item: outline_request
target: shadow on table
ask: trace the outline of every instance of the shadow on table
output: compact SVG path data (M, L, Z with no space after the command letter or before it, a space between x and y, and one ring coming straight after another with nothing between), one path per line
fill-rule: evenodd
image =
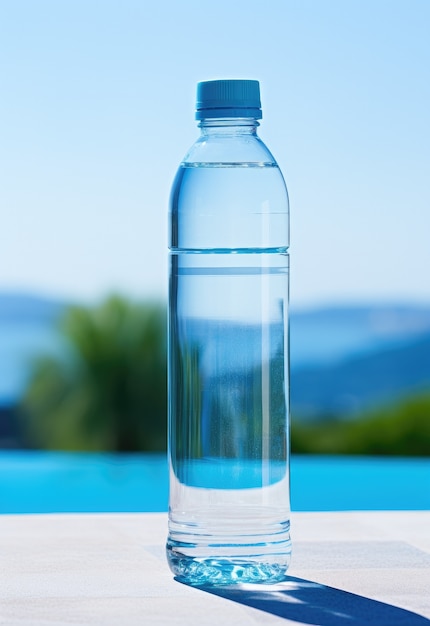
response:
M266 612L278 616L301 623L324 626L377 626L430 626L430 620L413 612L348 592L303 579L290 577L285 582L275 585L265 585L257 589L255 585L242 585L238 587L203 587L202 590Z

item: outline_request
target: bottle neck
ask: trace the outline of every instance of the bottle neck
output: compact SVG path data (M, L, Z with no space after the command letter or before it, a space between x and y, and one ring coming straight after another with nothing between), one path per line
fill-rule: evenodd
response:
M256 135L259 122L254 118L207 118L199 121L198 125L201 130L201 134L206 136L211 135L228 135L232 134L251 135Z

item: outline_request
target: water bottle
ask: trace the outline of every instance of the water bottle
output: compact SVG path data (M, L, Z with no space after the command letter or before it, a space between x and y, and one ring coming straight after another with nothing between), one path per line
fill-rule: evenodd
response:
M284 579L291 553L289 491L289 347L288 343L289 225L289 204L285 182L276 161L257 134L261 112L259 82L252 80L220 80L198 83L196 115L202 133L181 162L172 188L169 219L170 272L169 285L169 529L166 552L169 566L179 581L198 586L238 583L274 583Z

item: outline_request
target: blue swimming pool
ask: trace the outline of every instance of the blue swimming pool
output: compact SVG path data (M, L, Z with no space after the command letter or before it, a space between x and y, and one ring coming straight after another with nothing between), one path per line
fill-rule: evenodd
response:
M127 455L43 452L12 452L0 451L0 513L91 512L154 512L167 510L168 473L165 455ZM378 458L369 457L315 456L293 456L291 463L291 491L292 509L298 511L367 510L430 510L430 459Z

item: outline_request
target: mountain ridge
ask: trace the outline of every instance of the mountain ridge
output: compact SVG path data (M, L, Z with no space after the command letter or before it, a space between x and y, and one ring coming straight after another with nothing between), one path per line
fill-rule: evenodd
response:
M404 340L402 344L389 346L369 353L349 357L335 363L322 366L304 366L291 369L291 403L294 411L303 418L330 415L354 416L374 406L395 401L407 395L422 392L430 392L430 331L410 341Z

